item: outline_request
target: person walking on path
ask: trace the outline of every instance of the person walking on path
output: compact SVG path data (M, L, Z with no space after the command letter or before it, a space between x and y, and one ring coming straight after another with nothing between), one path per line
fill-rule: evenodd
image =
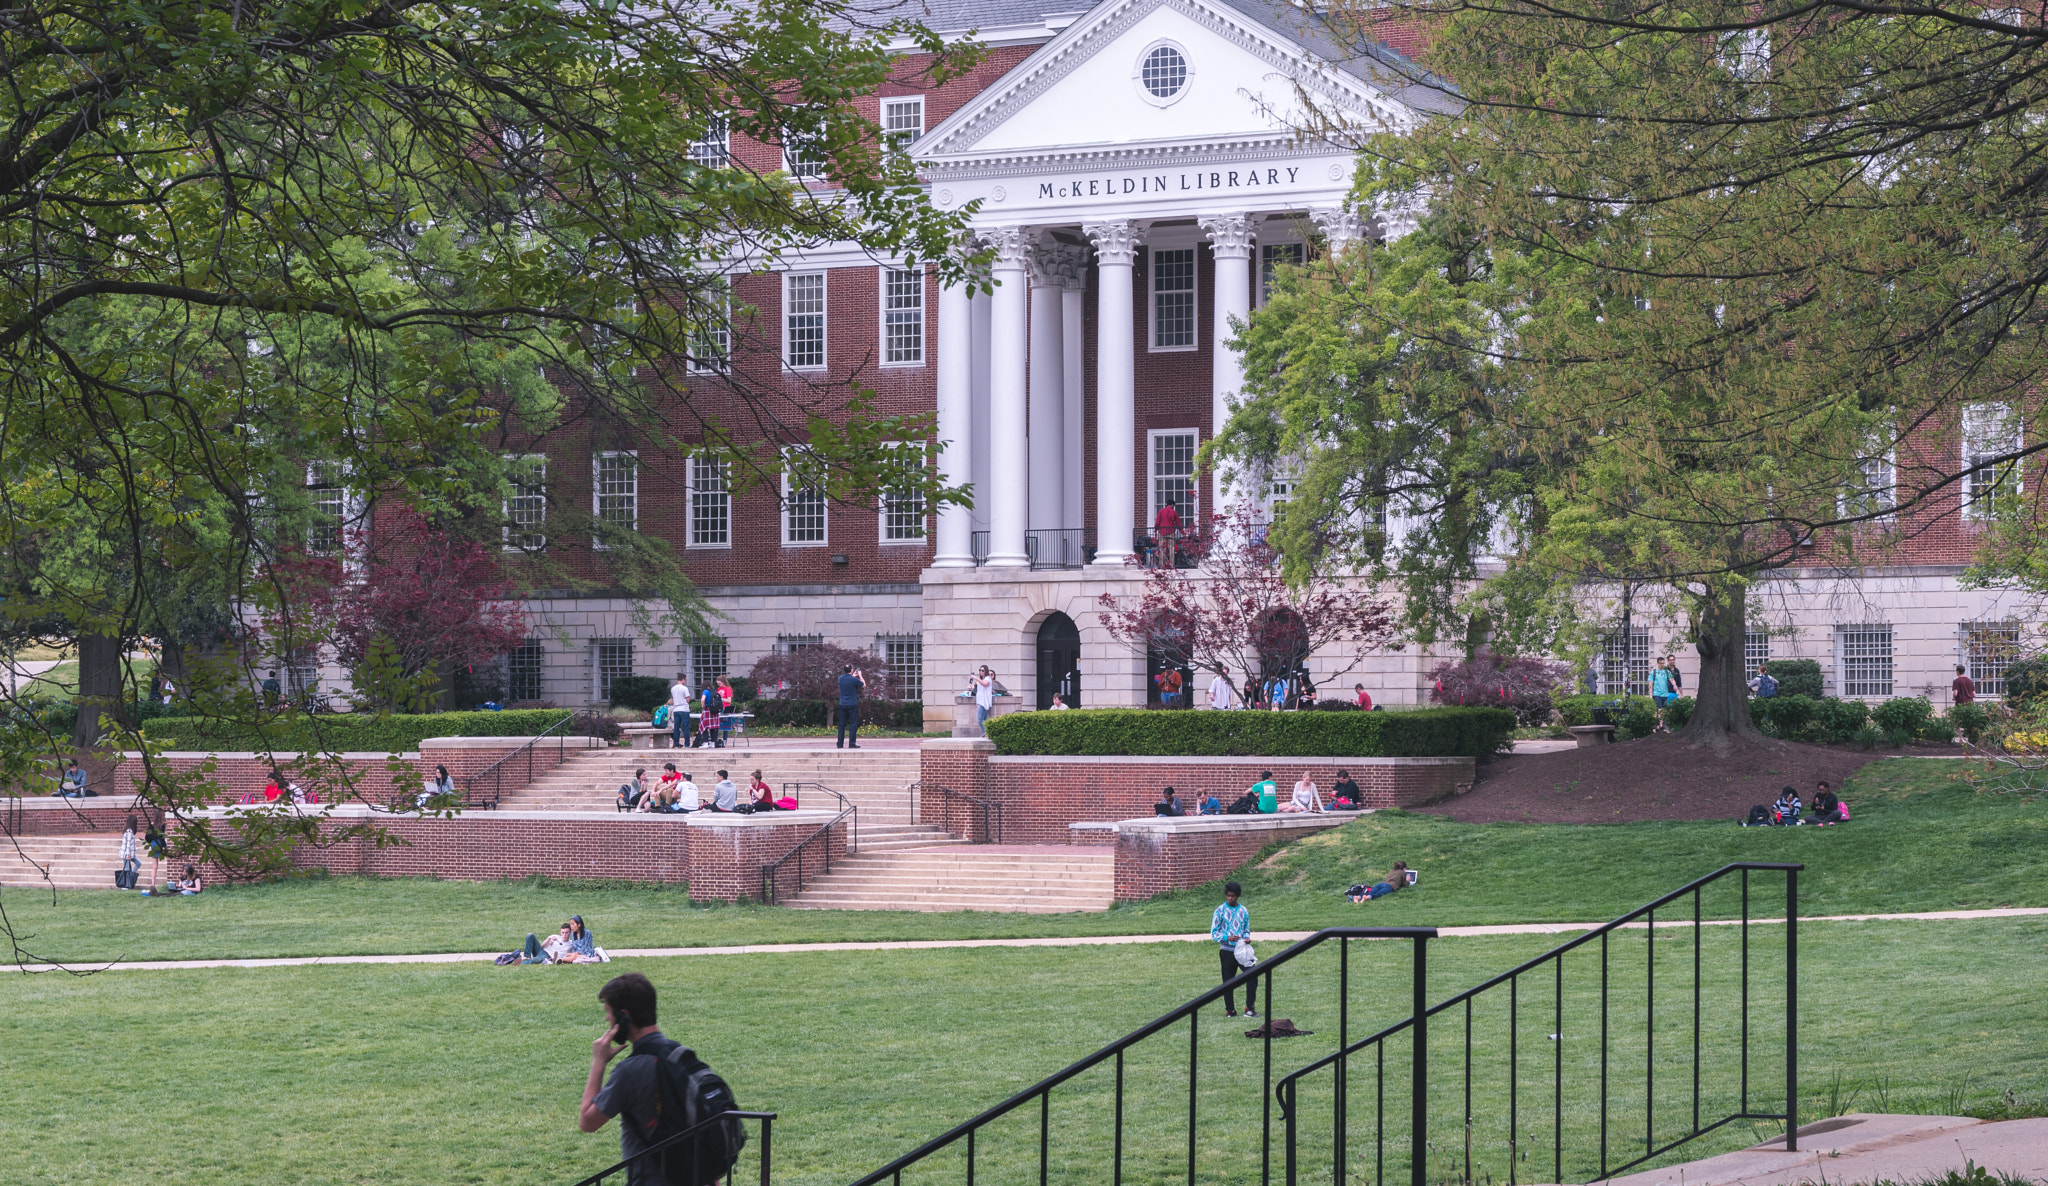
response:
M1664 732L1668 731L1664 721L1664 710L1675 697L1672 688L1672 672L1664 656L1658 656L1651 680L1651 694L1657 710L1657 723L1655 732Z
M1957 705L1972 704L1977 696L1974 682L1969 676L1964 665L1956 665L1956 677L1952 682L1953 703Z
M1238 942L1249 940L1249 909L1240 903L1241 887L1235 880L1225 884L1225 901L1214 910L1210 934L1211 939L1218 943L1222 981L1227 983L1244 971L1237 961L1235 952ZM1246 983L1246 1006L1243 1016L1256 1018L1257 983L1255 979ZM1225 991L1226 1016L1237 1017L1234 989Z
M1208 686L1207 692L1209 707L1213 710L1224 710L1232 708L1232 686L1226 674L1219 672L1214 674Z
M981 732L982 736L986 737L986 726L992 711L995 679L991 669L983 663L971 681L977 710L977 725Z
M1666 660L1669 672L1671 692L1674 697L1684 695L1684 688L1682 674L1679 669L1678 661L1676 655L1666 655Z
M836 748L858 748L857 734L860 723L860 697L865 685L862 673L850 665L846 665L837 680L838 698L838 728Z
M672 748L683 748L685 736L692 736L690 725L691 693L683 674L678 672L672 682L669 692L670 716Z

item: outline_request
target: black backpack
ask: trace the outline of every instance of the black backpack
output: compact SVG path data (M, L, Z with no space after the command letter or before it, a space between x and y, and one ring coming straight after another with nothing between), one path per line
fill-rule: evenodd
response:
M686 1046L670 1042L665 1050L647 1052L656 1058L655 1079L656 1102L652 1117L630 1119L650 1148L680 1134L709 1118L739 1107L725 1082ZM666 1186L709 1186L726 1176L738 1158L747 1138L741 1120L729 1116L690 1139L670 1146L640 1161L634 1180Z
M1769 808L1760 804L1752 806L1744 823L1744 827L1767 826L1771 825L1771 812Z
M1225 814L1234 815L1242 815L1257 814L1259 799L1257 795L1248 791L1238 799L1231 803L1225 810Z

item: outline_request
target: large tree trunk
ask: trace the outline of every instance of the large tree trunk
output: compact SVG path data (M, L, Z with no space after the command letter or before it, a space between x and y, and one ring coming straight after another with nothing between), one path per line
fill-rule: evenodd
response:
M124 703L122 692L123 641L116 636L96 635L78 636L79 674L75 700L79 712L70 738L74 746L85 749L93 745L101 738L101 714L121 716Z
M1747 690L1743 666L1747 627L1745 585L1739 581L1720 587L1710 587L1693 626L1700 667L1694 710L1680 737L1721 750L1736 740L1761 738L1749 715Z

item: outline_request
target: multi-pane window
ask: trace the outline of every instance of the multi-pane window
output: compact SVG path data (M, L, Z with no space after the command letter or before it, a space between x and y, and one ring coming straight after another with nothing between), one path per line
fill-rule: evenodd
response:
M803 546L822 545L827 542L827 501L823 489L806 479L785 470L782 480L783 520L783 542L785 546Z
M723 372L729 362L731 343L731 293L729 279L722 277L708 279L690 298L688 309L691 320L686 365L691 373Z
M1975 519L1989 516L1996 498L2008 498L2020 492L2021 482L2018 462L2014 460L1995 461L1991 460L2018 451L2021 441L2020 420L2016 409L2004 403L1984 403L1965 407L1962 418L1963 501L1966 513Z
M729 120L723 115L708 118L704 137L690 142L687 152L688 159L694 164L710 168L726 168L730 162Z
M1604 641L1602 659L1602 682L1604 694L1649 695L1651 664L1650 655L1651 639L1648 629L1633 628L1625 641L1620 631L1610 634Z
M827 175L828 158L817 134L785 129L783 133L783 148L784 168L793 177L800 180L823 180Z
M530 639L508 654L506 663L507 699L513 702L537 700L542 698L543 645L538 639Z
M539 550L546 546L546 458L543 454L507 458L509 490L504 503L504 546L509 550Z
M1186 84L1189 73L1188 63L1184 55L1174 46L1158 46L1142 62L1140 77L1142 84L1149 93L1158 99L1167 99L1179 93Z
M312 555L329 556L340 554L347 509L347 492L344 484L345 468L342 463L333 461L316 461L309 465L307 475L309 514L306 549Z
M692 643L690 670L692 688L700 690L714 685L717 679L729 673L729 645L723 640L708 640Z
M1193 349L1196 345L1196 250L1190 247L1175 249L1155 249L1151 252L1153 300L1152 350Z
M924 279L921 271L884 268L882 272L883 360L884 364L921 364L924 360Z
M1759 666L1770 659L1770 635L1768 631L1750 630L1745 632L1744 657L1744 673L1753 673Z
M922 96L886 99L882 103L883 132L890 149L901 152L922 137L924 130L924 101Z
M1150 487L1152 495L1149 523L1156 523L1159 509L1169 504L1174 506L1184 529L1195 527L1197 488L1195 474L1195 462L1198 439L1196 429L1155 431L1150 434Z
M1841 499L1839 505L1840 513L1846 516L1889 515L1896 505L1896 474L1893 452L1887 447L1858 459L1854 488Z
M631 452L610 452L597 454L593 459L593 510L598 522L623 530L637 530L637 455Z
M1984 696L2005 696L2005 672L2008 664L2020 657L2020 626L2017 621L2003 621L1963 623L1961 627L1963 662L1978 694Z
M1260 274L1258 294L1258 305L1263 308L1269 298L1277 269L1284 265L1300 266L1304 259L1304 245L1297 243L1262 244L1260 251Z
M818 368L826 364L826 276L822 273L794 273L784 275L784 348L786 365L793 369Z
M921 639L882 640L883 658L890 674L890 682L897 699L905 701L922 701L922 644Z
M613 682L617 677L634 675L634 643L629 639L598 639L596 645L596 700L610 701Z
M731 509L726 460L700 454L689 459L689 547L725 547L731 544Z
M777 650L791 653L823 645L822 635L777 635Z
M926 506L923 491L914 487L886 489L882 497L882 542L891 543L921 541L926 537Z
M1843 697L1891 697L1893 693L1893 631L1889 624L1838 625L1836 632L1842 692Z

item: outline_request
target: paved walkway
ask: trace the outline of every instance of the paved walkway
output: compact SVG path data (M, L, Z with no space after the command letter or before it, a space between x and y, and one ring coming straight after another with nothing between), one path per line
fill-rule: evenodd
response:
M614 959L828 952L952 949L1107 946L1211 941L1207 934L1150 934L1146 935L1067 936L947 940L857 941L660 948L617 949L608 952ZM472 952L115 962L91 967L106 971L281 967L317 965L491 962L498 952ZM2048 908L2001 908L1935 912L1802 917L1801 922L1836 922L1989 919L2048 915ZM1575 933L1593 929L1598 923L1540 923L1441 927L1437 933L1446 938ZM1286 943L1308 938L1312 931L1253 932L1257 942ZM1690 920L1657 922L1658 930L1692 926ZM1706 926L1738 926L1740 920L1705 920ZM56 965L25 965L27 971L57 971ZM1755 918L1751 925L1775 925L1784 920ZM1641 929L1644 924L1631 924L1630 929Z
M1963 1167L1966 1159L1991 1172L2048 1181L2048 1118L1993 1122L1960 1117L1854 1113L1806 1125L1799 1130L1799 1152L1784 1151L1782 1136L1752 1148L1611 1180L1610 1186L1800 1186L1809 1182L1840 1186L1880 1182L1903 1183L1926 1180Z

